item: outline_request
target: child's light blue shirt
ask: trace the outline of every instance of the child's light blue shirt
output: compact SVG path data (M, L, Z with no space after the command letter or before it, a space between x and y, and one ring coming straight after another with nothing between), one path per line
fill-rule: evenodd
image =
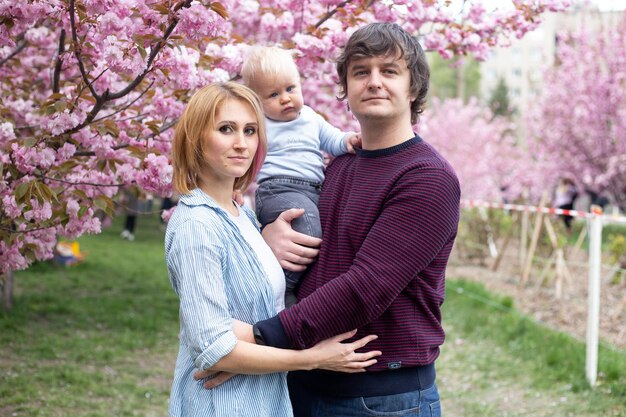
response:
M347 148L344 139L349 134L341 131L325 121L323 117L307 106L303 106L298 118L288 122L278 122L266 118L266 123L268 143L268 150L266 159L258 176L257 181L276 176L286 176L318 182L322 181L324 177L324 158L321 149L333 156L338 156L347 152Z

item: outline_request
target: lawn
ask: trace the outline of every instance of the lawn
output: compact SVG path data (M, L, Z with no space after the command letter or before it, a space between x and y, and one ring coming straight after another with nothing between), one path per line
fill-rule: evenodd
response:
M10 312L0 312L0 416L162 416L166 414L167 400L177 348L178 314L177 299L170 287L163 259L163 232L156 217L139 217L135 242L120 239L121 221L117 220L100 235L82 237L79 244L87 256L83 264L66 268L45 261L15 275L15 308ZM449 280L447 301L444 305L444 322L448 336L438 363L438 377L445 417L534 416L626 416L626 353L601 345L599 386L592 390L584 382L584 346L569 336L549 330L520 315L512 306L514 302L488 293L479 286L455 278Z

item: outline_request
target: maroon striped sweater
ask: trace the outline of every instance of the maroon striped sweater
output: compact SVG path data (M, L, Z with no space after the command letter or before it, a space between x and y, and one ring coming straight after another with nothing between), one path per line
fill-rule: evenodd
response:
M278 317L257 324L268 345L306 349L321 340L355 328L359 329L356 339L372 333L379 338L367 345L365 350L381 350L383 354L368 372L395 370L432 364L439 355L439 346L444 342L444 332L441 323L441 308L445 292L445 268L456 236L459 218L460 188L454 169L431 146L418 136L394 147L373 151L359 150L356 155L346 155L336 158L327 169L319 205L323 234L323 241L318 259L303 278L298 295L299 303L280 313Z

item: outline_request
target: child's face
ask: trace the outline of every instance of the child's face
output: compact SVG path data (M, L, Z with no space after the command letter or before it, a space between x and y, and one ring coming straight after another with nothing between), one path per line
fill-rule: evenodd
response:
M261 99L265 116L272 120L286 122L294 120L298 117L303 105L303 98L301 88L299 75L295 72L289 71L278 74L276 77L268 76L261 76L256 78L254 84L254 89Z

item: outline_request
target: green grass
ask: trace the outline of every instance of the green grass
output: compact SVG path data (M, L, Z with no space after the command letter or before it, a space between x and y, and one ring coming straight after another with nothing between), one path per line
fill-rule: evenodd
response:
M45 262L16 274L15 308L10 312L0 312L0 416L162 416L166 414L167 401L177 349L178 301L170 287L163 258L163 236L157 217L139 217L135 242L120 239L121 219L100 235L80 238L81 249L88 256L79 266L64 268ZM451 279L444 308L444 324L448 335L437 367L445 417L590 416L626 416L626 353L600 346L600 375L599 386L592 390L584 382L584 344L566 335L549 330L520 315L512 307L514 300L492 296L478 285Z
M66 268L48 262L36 264L28 270L15 274L15 305L13 311L0 313L0 349L3 353L0 362L0 415L31 416L140 416L164 414L177 345L178 317L177 300L169 284L163 256L163 235L156 217L139 217L136 241L130 242L121 239L119 221L99 235L80 238L81 250L88 255L82 264Z
M512 307L513 301L508 297L498 297L487 292L482 285L462 280L449 280L444 311L447 334L447 340L442 349L442 358L439 362L440 373L459 373L469 378L473 388L467 392L460 390L448 393L451 397L463 398L463 405L470 407L464 411L463 416L508 416L526 415L539 416L542 411L551 416L626 416L626 353L601 343L599 351L599 377L597 386L592 390L585 380L585 344L567 334L551 330L519 313ZM498 385L513 385L508 391L527 394L534 390L544 397L562 399L567 398L557 411L548 403L535 402L535 408L526 403L527 415L519 410L503 413L504 404L493 414L487 412L480 396L481 387L486 397L494 383ZM472 412L471 406L483 405L481 412ZM463 341L460 346L454 345L457 340Z

